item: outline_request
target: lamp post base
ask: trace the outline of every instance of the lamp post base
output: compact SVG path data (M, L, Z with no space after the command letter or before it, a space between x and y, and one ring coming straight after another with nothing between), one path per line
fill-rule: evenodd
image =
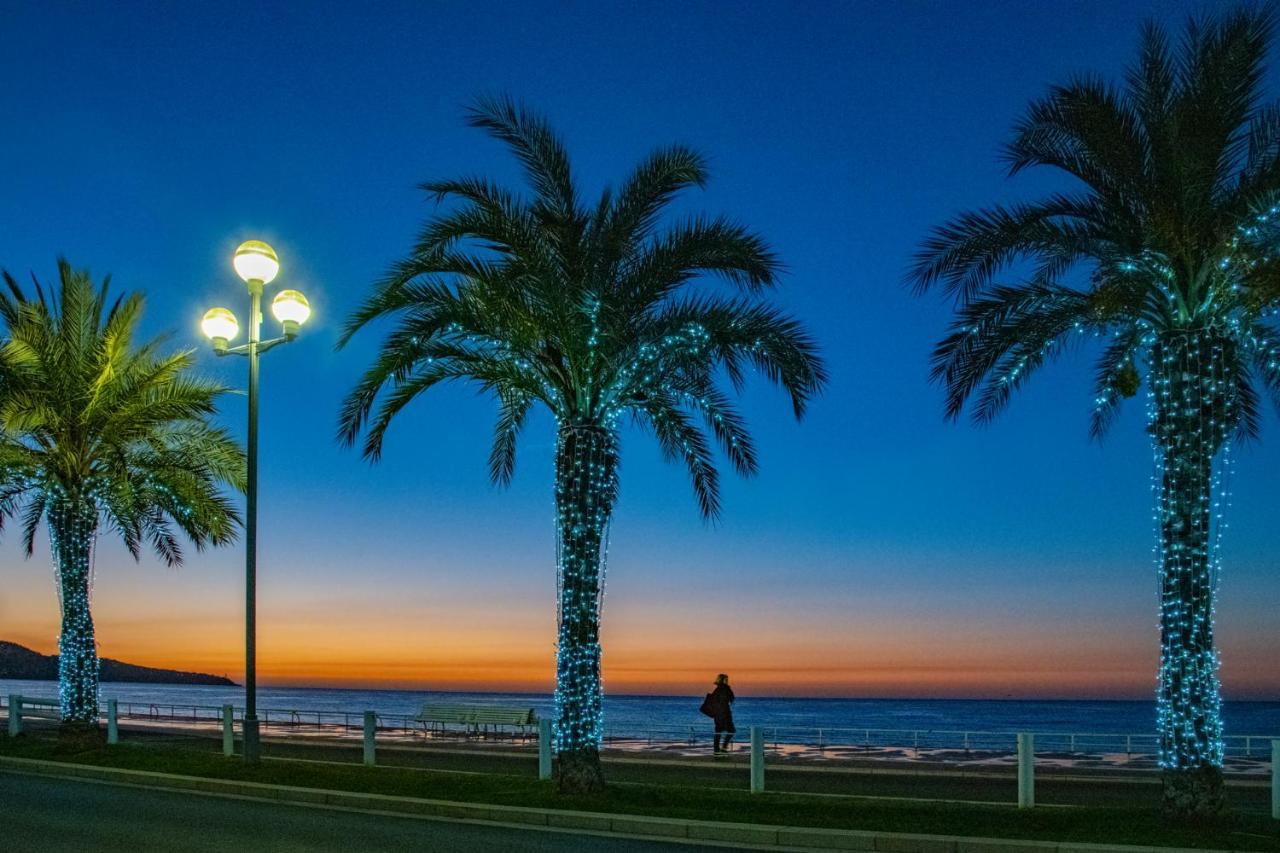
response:
M259 719L255 716L246 716L243 720L243 757L246 764L258 764L260 759Z

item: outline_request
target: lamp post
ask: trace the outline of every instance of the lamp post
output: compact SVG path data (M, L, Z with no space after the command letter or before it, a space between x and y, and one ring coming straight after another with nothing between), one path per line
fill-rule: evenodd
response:
M246 569L245 689L246 693L243 727L243 750L245 763L257 763L260 757L259 722L256 713L256 596L258 416L259 355L279 345L293 341L311 312L306 299L298 290L281 290L272 301L272 312L283 328L282 336L260 340L261 302L264 286L274 280L279 270L278 256L268 244L258 241L247 241L237 248L233 261L236 271L247 285L250 301L247 343L236 347L228 346L240 330L234 314L226 308L213 308L204 315L200 326L218 356L243 355L249 359L246 502L245 521Z

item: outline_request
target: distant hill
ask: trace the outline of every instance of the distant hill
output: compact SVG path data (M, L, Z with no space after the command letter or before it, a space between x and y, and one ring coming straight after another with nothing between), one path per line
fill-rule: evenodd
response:
M100 662L100 679L104 682L127 682L165 684L236 686L231 680L219 676L138 666L104 658ZM12 642L0 641L0 679L31 680L58 680L58 655L47 656Z

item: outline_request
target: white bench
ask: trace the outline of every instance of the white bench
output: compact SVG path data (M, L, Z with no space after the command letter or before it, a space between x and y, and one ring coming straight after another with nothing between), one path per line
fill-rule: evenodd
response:
M20 697L21 703L21 714L26 717L56 720L61 721L60 702L56 700L37 699L28 697Z
M426 704L414 720L423 724L424 730L446 734L449 725L460 726L463 735L484 737L490 734L497 736L502 734L500 727L512 727L512 735L529 736L531 728L537 725L538 719L534 709L520 709Z

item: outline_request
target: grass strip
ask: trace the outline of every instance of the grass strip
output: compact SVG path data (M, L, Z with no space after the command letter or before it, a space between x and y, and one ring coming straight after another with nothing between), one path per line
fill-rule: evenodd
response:
M1180 825L1165 823L1155 809L1145 805L1026 810L992 806L817 798L779 792L754 795L741 791L685 785L639 783L613 787L599 795L576 797L559 796L553 785L525 776L497 774L467 775L389 767L368 767L267 760L255 767L208 752L157 745L122 744L112 747L79 747L25 735L15 739L0 734L0 755L228 780L477 803L775 825L987 837L1249 851L1280 851L1280 827L1266 816L1238 812L1210 825Z

